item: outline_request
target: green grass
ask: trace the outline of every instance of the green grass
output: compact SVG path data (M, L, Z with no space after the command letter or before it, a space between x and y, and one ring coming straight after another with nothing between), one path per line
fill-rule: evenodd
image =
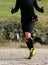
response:
M0 0L0 19L7 19L12 20L13 19L19 21L20 21L20 11L19 11L13 15L11 13L11 8L15 6L15 4L16 0ZM43 5L45 10L44 14L42 14L40 15L47 16L48 16L48 0L42 0L39 2L38 0L38 3L41 7ZM41 14L37 12L38 16L39 15Z
M12 15L11 12L12 7L16 6L15 5L15 0L0 0L0 19L8 19L12 20L10 19L20 20L20 13L18 11L16 14Z

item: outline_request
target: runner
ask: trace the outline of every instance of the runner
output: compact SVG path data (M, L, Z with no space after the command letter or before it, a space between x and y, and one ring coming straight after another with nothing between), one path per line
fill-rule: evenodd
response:
M16 0L16 4L14 9L13 7L11 11L12 14L16 13L19 9L20 7L21 13L21 21L23 33L25 38L25 42L26 42L28 49L29 47L30 54L28 58L28 59L32 59L31 58L34 54L35 51L34 46L34 42L32 36L31 38L31 34L33 30L35 23L37 19L37 16L34 11L34 8L38 11L42 13L44 12L44 10L42 6L41 9L38 5L36 0Z

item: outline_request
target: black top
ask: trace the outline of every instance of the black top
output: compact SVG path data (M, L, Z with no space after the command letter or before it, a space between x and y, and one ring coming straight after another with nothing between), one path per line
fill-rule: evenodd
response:
M31 21L32 17L35 15L34 10L34 6L37 11L41 12L41 9L38 5L36 1L37 0L17 0L16 3L15 8L15 12L17 12L20 7L21 13L21 21L23 22L27 22Z

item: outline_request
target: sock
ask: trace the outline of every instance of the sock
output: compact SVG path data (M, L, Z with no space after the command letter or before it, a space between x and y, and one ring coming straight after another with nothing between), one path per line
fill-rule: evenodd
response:
M34 42L32 38L30 38L29 38L27 43L26 41L27 46L29 49L30 50L32 49L30 48L34 48L34 43L33 45Z

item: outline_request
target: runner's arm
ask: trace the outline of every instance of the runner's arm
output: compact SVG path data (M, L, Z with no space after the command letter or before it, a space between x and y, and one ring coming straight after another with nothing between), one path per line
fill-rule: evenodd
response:
M34 5L35 9L40 12L43 13L44 11L43 7L40 8L38 5L36 0L35 0Z
M11 12L12 14L18 11L19 9L19 0L17 0L15 6L15 8L12 8Z

